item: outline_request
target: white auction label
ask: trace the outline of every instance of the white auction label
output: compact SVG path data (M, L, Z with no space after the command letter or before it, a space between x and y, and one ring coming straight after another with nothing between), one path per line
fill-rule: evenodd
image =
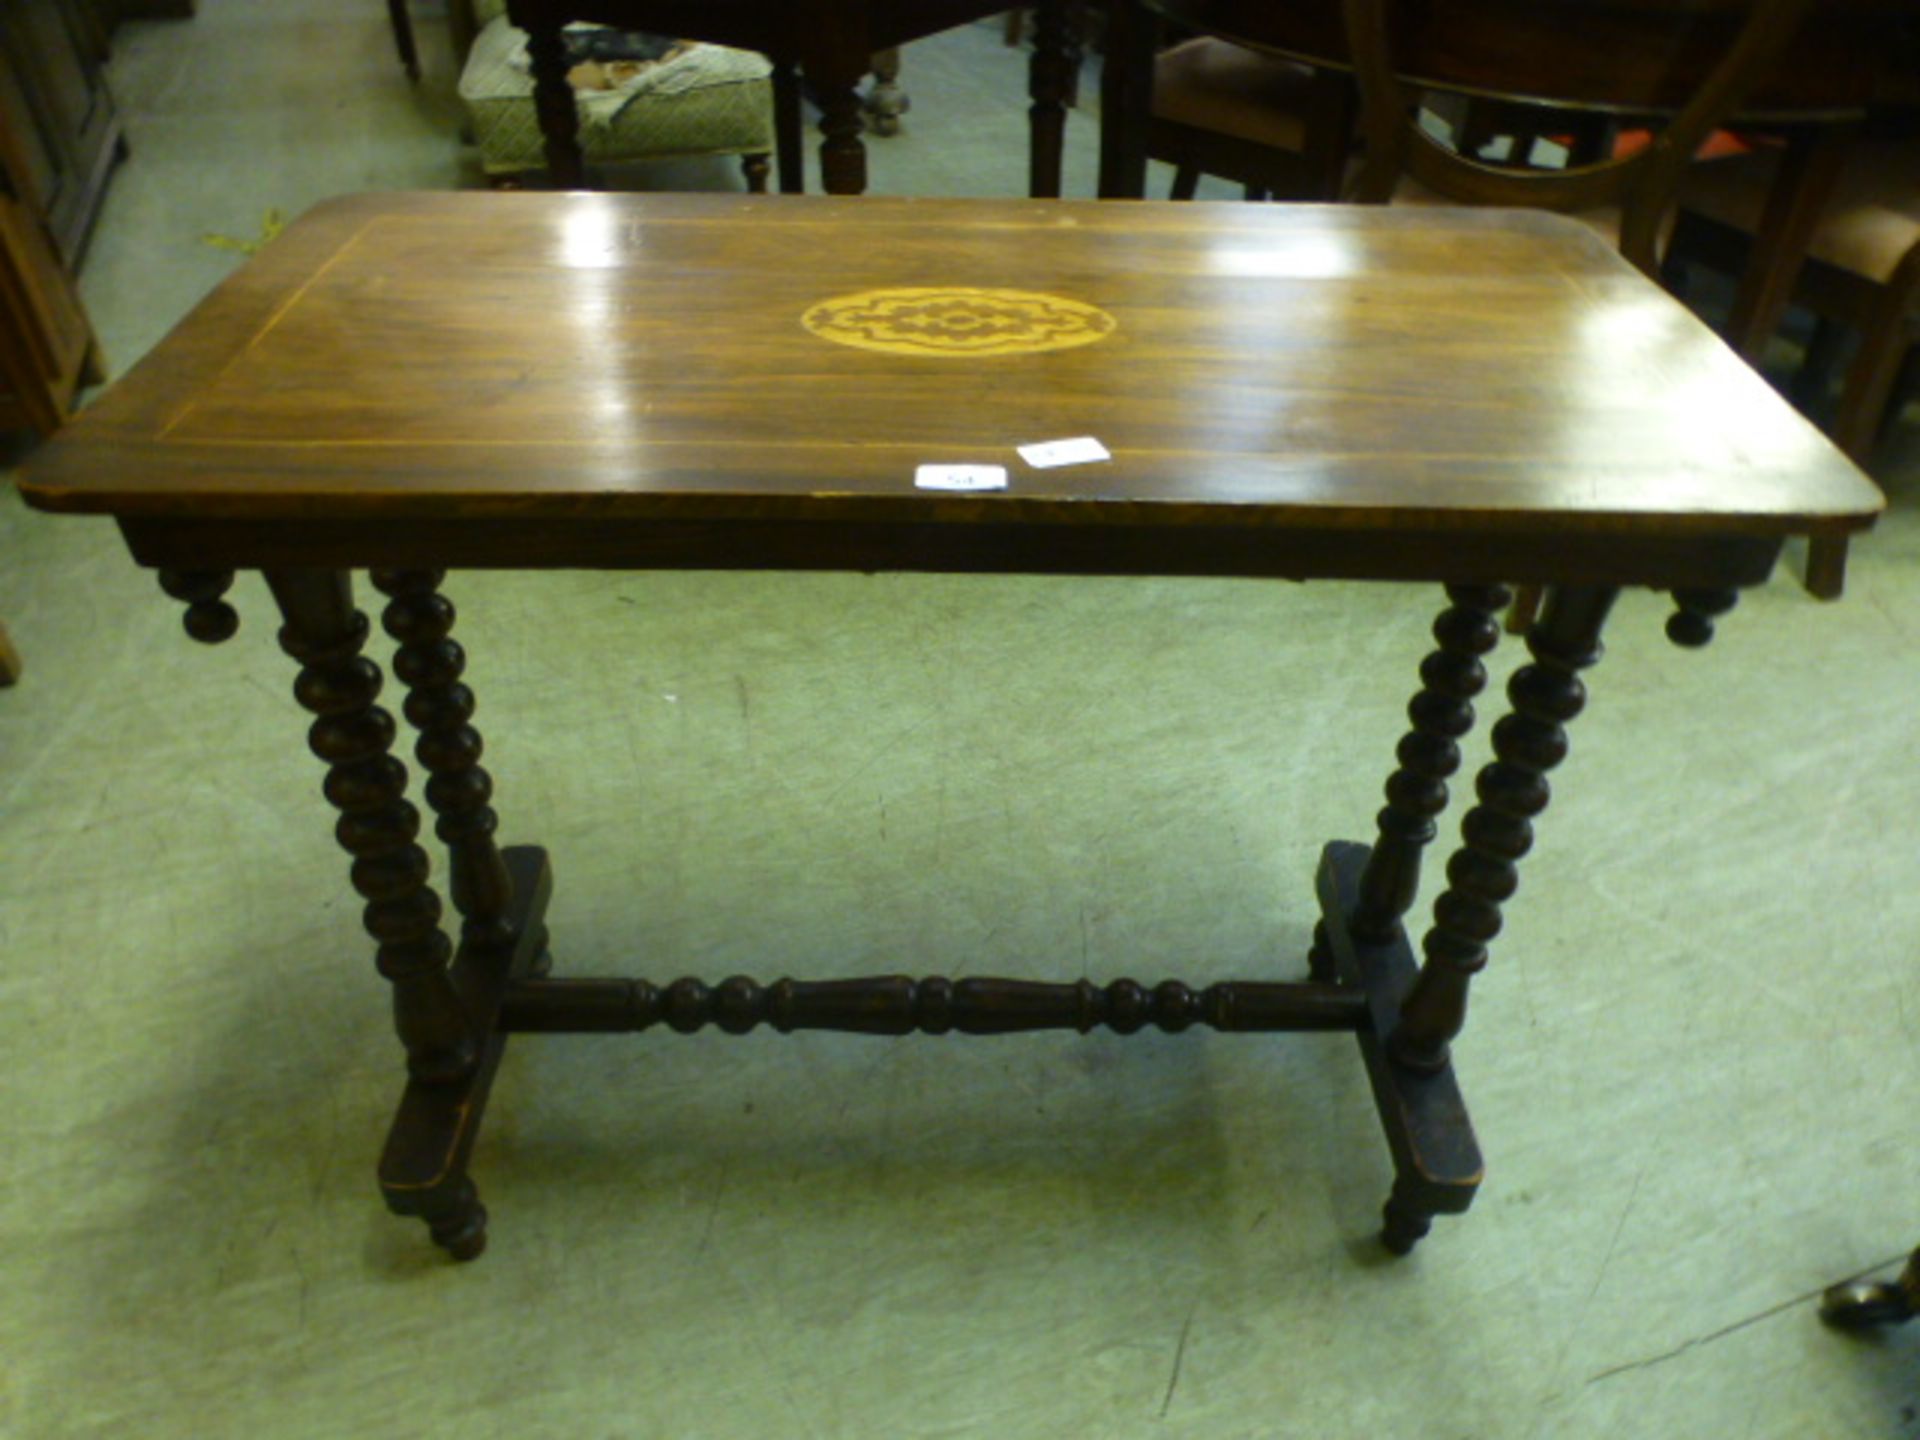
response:
M1009 473L1005 467L993 465L923 464L916 468L915 486L922 489L957 492L977 492L1007 489Z
M1109 461L1112 455L1097 438L1086 436L1038 443L1017 447L1017 452L1028 465L1040 469Z

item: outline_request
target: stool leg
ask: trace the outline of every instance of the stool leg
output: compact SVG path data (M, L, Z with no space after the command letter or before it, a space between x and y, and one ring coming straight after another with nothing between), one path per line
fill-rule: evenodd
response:
M1613 587L1556 587L1548 593L1541 619L1526 638L1534 662L1516 671L1507 690L1512 709L1493 729L1494 761L1481 770L1475 787L1479 802L1463 819L1463 843L1448 863L1448 889L1436 900L1433 923L1423 942L1424 960L1416 982L1403 1001L1399 1023L1388 1039L1388 1052L1398 1065L1420 1072L1436 1072L1448 1063L1450 1042L1463 1029L1471 979L1486 963L1488 945L1501 929L1501 907L1518 889L1517 862L1532 848L1532 819L1545 810L1550 792L1546 776L1567 754L1566 724L1584 708L1585 690L1578 673L1599 660L1601 630L1618 593Z

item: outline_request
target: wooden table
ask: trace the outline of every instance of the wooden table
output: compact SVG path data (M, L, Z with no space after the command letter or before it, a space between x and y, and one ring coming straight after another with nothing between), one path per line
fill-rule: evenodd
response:
M1471 1200L1482 1166L1447 1059L1539 814L1619 587L1673 589L1673 638L1703 644L1739 588L1764 581L1786 535L1865 528L1882 503L1874 487L1685 311L1573 223L1540 214L1144 204L438 194L365 196L323 204L222 287L34 463L23 493L46 510L112 515L203 641L231 635L238 618L222 598L236 568L264 570L360 895L412 1073L379 1170L386 1198L458 1257L477 1255L486 1232L466 1163L507 1034L518 1031L840 1029L884 1034L1080 1029L1351 1030L1358 1038L1396 1168L1385 1238L1398 1251ZM1446 595L1372 844L1329 844L1316 879L1320 918L1307 977L1211 984L878 977L818 981L551 979L547 972L548 861L540 849L496 847L496 819L442 573L461 566L888 570L1364 578L1445 584ZM1404 925L1512 581L1551 584L1419 953ZM370 566L439 836L458 933L449 935L424 851L349 572ZM1005 492L949 495L916 489L916 467L932 461L1006 465ZM1112 462L1036 471L1011 445L1087 434L1105 441Z
M790 194L802 190L800 99L803 82L822 107L821 167L825 189L832 194L861 194L867 183L858 85L876 53L998 13L1007 7L978 0L508 0L509 18L528 33L537 111L554 182L564 188L579 188L584 176L573 93L559 33L566 23L585 21L716 43L764 53L773 60L780 188ZM1059 196L1066 107L1079 69L1078 15L1085 0L1039 0L1030 73L1031 112L1030 195Z

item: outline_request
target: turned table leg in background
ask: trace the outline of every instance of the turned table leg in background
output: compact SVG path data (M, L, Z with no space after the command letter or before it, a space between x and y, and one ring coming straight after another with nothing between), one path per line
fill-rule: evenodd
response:
M772 62L771 80L773 95L778 185L782 194L798 194L804 192L804 125L801 82L795 62L791 58L775 57Z
M820 130L823 136L819 152L824 192L831 194L862 194L867 188L867 156L862 140L864 105L858 87L870 64L870 54L863 48L855 52L811 56L803 62L803 78L821 108Z
M584 157L578 138L578 115L560 24L549 16L515 17L510 5L509 16L528 33L527 47L534 84L535 113L543 139L551 183L557 189L578 189L584 187Z
M1064 139L1067 107L1076 91L1081 56L1079 38L1084 6L1064 0L1042 0L1036 8L1035 45L1030 61L1030 197L1055 199L1062 195Z

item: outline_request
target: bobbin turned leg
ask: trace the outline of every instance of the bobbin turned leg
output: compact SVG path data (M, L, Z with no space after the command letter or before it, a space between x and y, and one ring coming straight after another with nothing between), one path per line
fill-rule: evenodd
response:
M377 966L393 987L395 1028L406 1050L410 1073L422 1080L453 1081L472 1072L477 1049L471 1024L447 971L452 948L440 924L441 904L428 882L429 858L416 842L420 815L405 798L406 768L389 753L396 731L391 715L375 703L383 681L379 668L360 653L369 632L368 619L354 607L349 576L340 571L268 571L267 580L287 622L280 632L281 648L302 664L294 695L316 717L309 734L312 751L329 766L324 793L341 814L335 834L354 859L351 872L353 887L367 900L363 924L379 943Z
M404 796L406 769L390 752L396 729L391 715L377 704L382 672L360 653L370 629L343 571L270 570L266 577L285 618L281 647L302 663L295 696L318 717L311 730L312 749L330 765L325 792L342 814L336 834L354 858L353 885L367 900L365 925L379 942L378 967L393 985L395 1023L412 1073L380 1163L380 1186L391 1210L425 1219L434 1240L458 1259L472 1259L484 1248L486 1215L465 1169L505 1041L496 1024L501 992L510 977L528 975L545 944L544 915L550 884L544 854L531 848L496 852L486 776L478 769L479 739L467 724L472 701L458 681L461 655L445 634L453 613L433 592L438 576L411 571L392 578L394 627L403 640L401 665L414 690L408 704L422 730L421 755L434 775L428 793L454 854L455 894L469 932L456 957L440 924L441 902L427 882L429 861L417 842L420 816Z
M498 849L491 777L481 764L484 742L472 722L476 699L462 679L467 657L451 633L457 611L440 591L444 570L374 570L373 585L388 597L382 627L398 643L393 670L408 691L403 713L419 734L415 755L429 776L423 793L437 818L436 834L449 848L450 899L464 922L452 978L476 1026L480 1051L473 1077L458 1087L412 1087L403 1101L381 1163L381 1182L390 1208L425 1219L435 1241L460 1260L476 1257L485 1245L487 1217L466 1168L505 1041L499 1026L500 997L510 981L543 975L549 966L543 918L550 886L544 854L533 848Z
M409 691L402 711L419 734L414 755L430 776L423 793L437 817L436 834L450 848L450 898L463 920L464 943L504 945L514 938L508 920L513 887L495 840L497 817L491 806L492 779L480 763L484 742L471 721L476 706L473 692L461 680L466 665L464 649L450 634L456 617L454 606L439 592L444 570L375 570L372 583L390 598L382 616L383 628L399 645L392 669Z
M1450 1069L1418 1075L1392 1064L1381 1042L1399 1025L1399 1003L1418 972L1402 922L1417 893L1421 859L1448 801L1448 781L1460 765L1459 742L1474 725L1473 701L1487 683L1482 657L1494 648L1501 632L1499 614L1511 597L1501 585L1449 585L1447 607L1432 626L1436 647L1420 665L1421 687L1408 706L1409 730L1397 746L1398 767L1388 780L1374 847L1336 842L1324 851L1317 884L1322 913L1309 958L1311 977L1357 988L1365 999L1369 1021L1357 1034L1397 1176L1382 1238L1392 1252L1405 1255L1427 1232L1434 1214L1463 1212L1472 1203L1483 1169L1471 1125Z
M1609 587L1560 587L1549 592L1541 618L1526 638L1534 661L1516 672L1507 688L1512 709L1493 729L1494 761L1482 769L1475 785L1479 803L1463 818L1463 843L1448 862L1448 887L1435 902L1433 924L1423 940L1423 967L1400 1003L1397 1021L1383 1031L1393 1068L1411 1077L1439 1077L1447 1071L1451 1042L1463 1029L1471 979L1486 963L1488 945L1501 930L1501 907L1518 889L1517 863L1532 846L1532 820L1546 808L1550 793L1546 774L1567 755L1565 725L1582 711L1586 694L1578 672L1599 659L1600 634L1618 591ZM1415 1238L1431 1197L1406 1184L1404 1171L1388 1208L1388 1240Z
M1417 892L1422 854L1436 834L1436 820L1449 803L1448 781L1460 765L1459 741L1471 730L1475 717L1472 700L1486 687L1486 672L1481 658L1497 646L1500 633L1499 614L1512 598L1506 587L1451 585L1446 592L1451 604L1436 620L1432 632L1438 647L1420 665L1422 687L1407 707L1411 728L1396 748L1399 767L1386 783L1386 804L1377 817L1378 837L1362 877L1359 902L1349 922L1356 939L1377 944L1397 934Z

